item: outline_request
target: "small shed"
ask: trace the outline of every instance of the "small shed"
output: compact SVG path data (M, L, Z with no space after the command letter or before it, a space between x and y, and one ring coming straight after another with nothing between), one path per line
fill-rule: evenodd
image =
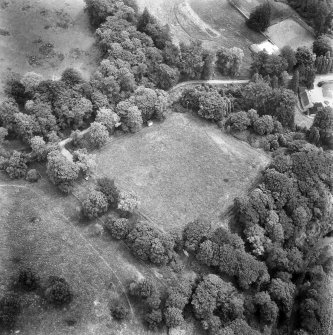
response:
M253 44L250 46L250 50L254 53L258 53L262 51L266 51L267 54L279 54L279 48L274 44L268 40L265 40L265 41L259 44Z

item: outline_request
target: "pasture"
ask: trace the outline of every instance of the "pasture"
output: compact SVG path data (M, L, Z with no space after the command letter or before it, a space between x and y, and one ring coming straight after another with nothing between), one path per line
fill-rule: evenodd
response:
M2 78L13 72L21 74L31 71L41 73L47 78L58 77L65 68L72 66L79 69L87 78L96 65L95 59L98 54L97 50L94 46L94 37L89 25L88 18L84 10L85 5L83 0L58 1L54 0L2 0L0 7L0 26L1 30L0 39L0 74Z
M224 133L211 123L188 114L173 113L162 123L156 124L152 127L143 129L141 132L114 140L97 153L97 175L110 177L115 179L117 185L122 189L132 190L136 192L141 203L140 210L165 231L180 230L186 223L199 217L205 218L216 225L227 224L221 218L232 204L235 197L246 193L259 171L268 163L269 159L264 153L249 146Z
M117 323L110 315L110 305L116 298L130 306L124 292L128 281L147 276L153 276L154 268L149 268L134 259L123 245L107 236L96 236L92 233L93 223L89 225L79 220L77 209L79 202L72 196L67 197L58 193L56 189L45 180L33 185L23 181L19 182L9 181L1 172L0 177L0 197L1 261L0 266L1 272L0 285L1 289L8 286L11 277L17 275L19 269L29 267L39 274L43 282L49 275L62 276L70 285L74 294L73 301L65 308L60 309L49 307L35 292L22 294L22 311L18 319L15 329L26 335L48 335L69 334L73 335L140 334L155 334L146 330L139 319L140 313L134 307L128 323Z

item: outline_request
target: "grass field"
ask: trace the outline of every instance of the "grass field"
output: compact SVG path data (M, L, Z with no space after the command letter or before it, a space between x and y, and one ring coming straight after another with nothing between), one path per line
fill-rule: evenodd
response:
M266 32L267 34L273 42L275 44L280 48L282 48L287 45L291 47L296 50L299 46L307 46L311 48L314 40L314 36L297 22L291 18L283 21L270 26Z
M0 27L4 33L0 35L0 74L2 78L12 71L22 74L29 71L34 71L42 74L47 78L58 76L67 66L73 66L79 69L87 77L95 66L95 59L97 51L93 45L94 41L93 34L89 27L88 17L84 12L84 0L76 0L61 1L53 0L1 0L0 11Z
M24 182L17 182L9 181L4 175L0 174L0 219L1 239L0 288L6 287L10 278L21 267L30 267L38 273L43 280L50 275L62 276L68 281L74 292L73 302L66 309L56 309L45 306L42 300L35 294L26 294L22 297L23 308L15 329L26 335L46 335L71 334L75 335L144 334L154 334L144 329L139 319L141 313L136 308L128 322L120 324L111 318L109 308L112 299L120 299L129 306L124 291L124 287L129 280L152 275L154 268L149 268L135 260L122 244L107 237L92 236L92 226L80 222L76 208L79 204L72 196L66 197L60 194L46 181L41 181L37 184L32 185ZM71 326L67 325L67 320L75 320L75 324Z
M97 170L97 175L105 175L115 179L120 188L131 189L137 193L141 202L140 210L150 216L153 222L165 230L180 229L188 222L200 216L207 218L217 225L221 224L220 217L229 207L236 196L245 193L257 175L259 170L268 163L269 159L263 152L258 151L226 134L212 124L190 115L172 113L165 122L143 130L137 134L116 140L100 150L97 154L98 165Z

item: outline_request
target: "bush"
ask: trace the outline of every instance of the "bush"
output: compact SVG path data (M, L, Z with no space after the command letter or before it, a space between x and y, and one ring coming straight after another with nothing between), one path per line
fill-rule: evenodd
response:
M89 136L90 143L96 148L100 148L106 144L109 137L109 134L107 128L102 124L98 122L93 122L90 127Z
M107 212L108 208L108 202L106 196L101 192L94 190L88 194L86 198L83 202L82 204L83 210L84 215L91 219L96 218L102 215Z
M129 314L129 309L122 303L119 302L110 308L111 314L116 320L121 321L126 320Z
M52 276L48 278L48 282L44 290L44 296L47 301L51 304L57 306L62 306L67 304L71 302L73 297L73 295L70 289L69 285L64 278L56 277L57 276Z
M34 169L30 169L27 173L26 176L26 180L30 182L36 182L40 179L40 175L38 171Z
M125 239L128 235L130 232L132 226L129 221L129 220L125 218L115 219L114 217L110 216L107 219L105 226L111 235L113 237L120 240L121 239Z

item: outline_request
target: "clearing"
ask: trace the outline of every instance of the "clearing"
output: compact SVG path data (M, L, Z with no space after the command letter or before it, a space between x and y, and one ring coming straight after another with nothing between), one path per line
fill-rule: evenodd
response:
M155 123L153 127L145 128L138 133L115 140L97 152L97 175L115 178L116 183L122 189L135 190L141 202L140 210L164 230L181 229L186 223L201 216L209 220L217 225L221 225L221 217L231 206L235 197L245 193L258 175L258 171L268 164L269 158L264 153L249 146L224 133L211 123L189 114L172 113L163 123Z
M21 74L31 71L41 73L47 78L57 77L66 68L72 66L79 69L87 78L96 65L95 59L98 53L94 45L94 38L93 33L90 29L87 15L83 12L85 4L83 0L70 0L66 1L48 0L0 0L0 26L1 30L0 39L0 74L2 78L12 71Z

